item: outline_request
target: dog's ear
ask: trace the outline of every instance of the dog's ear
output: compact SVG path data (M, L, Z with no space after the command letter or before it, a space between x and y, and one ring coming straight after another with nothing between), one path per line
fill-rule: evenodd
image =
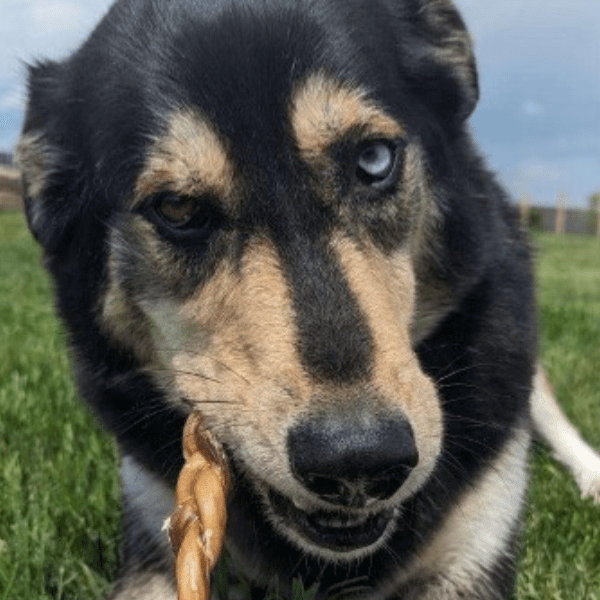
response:
M414 16L417 34L421 39L416 43L410 43L405 47L414 69L412 75L417 92L421 91L426 102L433 106L436 113L452 121L463 121L471 115L479 98L479 90L477 70L470 36L463 20L451 0L413 0L413 5L416 9Z
M52 254L68 232L80 207L80 195L77 190L80 179L77 154L74 148L70 123L73 100L68 99L66 74L62 63L46 62L29 67L28 94L28 104L22 131L16 150L16 161L21 171L22 189L27 220L32 233L48 253Z

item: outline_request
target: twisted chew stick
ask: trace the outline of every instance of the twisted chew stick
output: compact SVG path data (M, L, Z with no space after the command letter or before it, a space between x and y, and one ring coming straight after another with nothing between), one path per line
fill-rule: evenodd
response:
M183 452L185 463L177 482L175 495L176 507L170 518L168 526L169 534L176 558L175 570L179 600L208 600L210 593L210 572L219 557L224 540L226 515L225 510L225 497L229 481L229 476L222 453L211 434L203 428L200 414L192 413L187 420L183 432Z

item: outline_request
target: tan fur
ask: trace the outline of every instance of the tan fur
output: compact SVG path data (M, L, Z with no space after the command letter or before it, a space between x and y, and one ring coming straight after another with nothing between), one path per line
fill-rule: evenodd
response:
M213 193L235 205L234 169L229 159L225 145L211 122L191 108L176 110L169 118L165 133L154 141L143 170L135 186L135 205L152 194L166 189L175 193L191 196L197 196L207 192Z
M311 76L297 88L292 98L290 120L297 145L304 159L310 162L316 159L322 159L329 147L335 142L354 131L360 132L363 137L378 137L394 139L402 136L404 132L402 127L371 100L364 89L343 84L322 74L317 74Z
M27 193L31 200L36 200L41 199L43 192L46 187L52 161L51 156L51 150L41 134L33 132L24 134L19 139L15 152L15 161L20 170L27 189Z
M21 134L15 150L15 161L21 173L22 194L28 205L27 209L29 222L33 232L38 231L45 221L43 195L53 170L54 152L42 134L35 132Z
M432 382L422 371L411 343L410 331L414 313L415 291L415 278L409 255L402 251L390 257L386 256L365 240L360 247L348 238L337 236L332 243L351 288L368 323L374 344L373 353L374 364L371 384L390 403L397 403L412 425L419 454L419 464L411 473L401 492L402 497L406 497L420 486L431 472L439 453L442 434L442 415L436 390Z

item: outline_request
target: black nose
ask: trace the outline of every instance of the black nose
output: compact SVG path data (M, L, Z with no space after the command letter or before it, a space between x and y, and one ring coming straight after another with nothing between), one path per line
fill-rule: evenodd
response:
M289 432L288 441L289 460L293 474L306 488L331 503L347 506L364 506L369 499L387 499L399 489L418 462L418 454L410 424L402 416L386 417L363 414L338 414L322 413L300 423Z

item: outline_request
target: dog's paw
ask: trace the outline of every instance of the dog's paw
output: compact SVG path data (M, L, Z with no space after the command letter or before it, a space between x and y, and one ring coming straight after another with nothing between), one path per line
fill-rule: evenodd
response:
M591 467L586 466L574 474L575 480L584 498L591 497L595 503L600 504L600 463Z

